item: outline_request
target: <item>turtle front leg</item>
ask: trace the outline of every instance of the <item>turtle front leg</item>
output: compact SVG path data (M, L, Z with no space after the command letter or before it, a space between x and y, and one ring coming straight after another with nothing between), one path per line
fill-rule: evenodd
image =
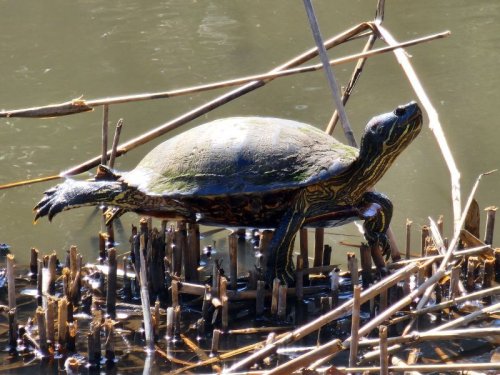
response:
M271 286L273 278L278 278L281 283L290 286L295 284L295 270L293 262L293 241L296 234L304 223L305 217L303 204L298 200L292 207L288 209L275 231L269 247L268 254L266 279Z
M383 194L375 192L366 192L363 196L359 206L360 218L364 219L364 236L370 246L378 244L381 246L384 256L390 254L390 245L386 233L389 227L392 216L393 208L392 202Z

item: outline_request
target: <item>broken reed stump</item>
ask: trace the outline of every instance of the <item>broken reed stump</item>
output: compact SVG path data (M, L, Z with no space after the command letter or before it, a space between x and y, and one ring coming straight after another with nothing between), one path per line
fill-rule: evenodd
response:
M108 270L107 281L106 304L106 309L107 313L112 319L116 319L116 303L117 281L117 269L116 248L110 248L108 252Z
M237 290L237 280L238 248L238 237L237 233L231 233L228 237L229 257L230 261L230 265L229 269L230 269L229 275L230 285L232 290Z
M187 238L186 223L182 221L178 221L174 236L173 259L173 271L174 275L180 276L182 273L183 257L186 252L187 246Z
M30 267L30 273L29 273L31 280L36 280L38 272L38 259L39 251L35 248L31 248Z
M348 251L347 256L347 265L351 278L351 282L352 288L359 283L358 268L358 262L356 257L354 253Z
M187 247L186 252L184 255L184 264L185 280L192 282L198 282L199 280L198 269L200 261L200 233L198 224L189 223L187 227Z
M14 255L8 254L6 258L7 266L7 277L8 301L8 305L9 311L14 311L14 316L17 320L17 314L16 310L17 304L16 305L15 274L15 263L14 259L15 259Z
M313 266L316 267L321 266L323 262L324 239L324 228L316 228L315 231L315 238L314 257Z

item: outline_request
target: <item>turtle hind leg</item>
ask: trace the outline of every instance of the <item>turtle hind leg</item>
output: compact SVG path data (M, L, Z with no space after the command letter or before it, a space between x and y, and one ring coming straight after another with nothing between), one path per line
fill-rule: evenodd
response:
M303 224L305 219L304 211L299 203L296 202L285 214L282 219L280 224L275 231L268 250L269 256L267 262L267 267L266 280L271 286L274 278L278 278L283 285L293 286L295 282L295 270L293 262L293 245L296 234Z
M390 245L386 233L388 229L392 218L393 208L392 202L383 194L375 192L368 192L363 195L359 210L360 210L360 217L365 220L363 225L365 238L370 246L379 245L382 249L383 253L387 258L390 254Z

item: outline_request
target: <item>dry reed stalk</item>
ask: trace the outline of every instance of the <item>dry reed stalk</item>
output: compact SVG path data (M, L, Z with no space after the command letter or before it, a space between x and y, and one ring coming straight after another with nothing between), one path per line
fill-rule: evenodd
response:
M322 63L333 98L334 103L340 118L341 123L346 137L350 146L358 147L351 127L348 120L341 97L340 90L334 73L330 65L326 50L311 0L303 0L311 29L318 51L319 56Z
M343 349L341 342L337 338L303 355L297 357L286 362L281 365L274 368L265 373L268 375L287 375L292 373L295 371L308 366L308 365L316 360L321 358L327 355L331 355Z
M372 319L366 324L359 329L358 334L360 338L366 335L396 312L401 310L401 309L409 304L417 297L424 293L430 285L433 285L441 279L445 273L443 270L438 270L433 276L428 279L416 289L415 289L409 294L390 306L382 313ZM322 358L308 368L314 369L325 362L331 359L334 355L329 355L329 356ZM345 348L349 347L352 341L352 336L342 342L342 346ZM421 266L425 268L425 264ZM384 288L386 291L388 288Z
M425 332L429 334L437 333L443 331L452 329L466 324L471 322L481 317L500 311L500 303L495 304L478 310L472 313L450 321L446 323L432 329ZM377 349L370 352L364 354L362 358L361 362L370 361L379 356L380 350ZM395 344L388 349L389 354L402 348L402 344ZM408 335L407 333L402 335L403 337Z
M454 252L452 259L457 259L473 255L478 255L486 259L490 258L494 255L494 251L489 245L484 245ZM402 260L395 263L390 263L388 266L389 269L394 269L406 264L418 262L443 259L445 255L434 255L432 256L428 256L416 258L413 258L409 260Z
M180 335L180 336L185 345L203 361L208 360L209 356L205 353L205 351L201 349L198 345L183 334ZM211 367L215 372L219 373L221 372L221 368L219 366L215 365Z
M496 370L500 369L500 363L496 362L497 363L464 363L442 364L424 364L420 365L396 366L389 366L388 370L391 372L405 372L409 371L430 372L444 373L457 372L463 373L463 371L482 370L482 371L491 370ZM369 367L336 367L336 370L347 373L379 373L381 368L378 366L371 366Z
M123 126L123 119L119 119L116 125L115 131L112 143L111 152L109 162L109 166L110 168L114 168L115 161L116 157L117 148L118 146L122 128Z
M379 360L380 364L380 374L383 375L388 375L389 359L387 352L387 337L388 333L387 331L387 327L383 325L379 326L379 336L380 358Z
M390 357L391 363L394 366L404 367L409 365L409 364L398 357L393 355L393 356ZM416 371L413 371L409 372L404 372L405 375L421 375L421 373Z
M351 327L352 343L350 347L349 360L349 366L352 367L356 364L357 360L358 349L359 341L358 334L360 319L360 302L361 288L359 285L355 285L353 293L353 304L351 320Z
M97 99L85 100L79 98L63 103L45 106L11 110L0 111L0 118L7 117L41 118L62 116L91 111L96 107L107 105L120 104L140 101L169 98L223 88L242 85L250 82L264 80L268 81L278 78L296 74L319 71L324 68L322 64L316 64L311 66L300 67L258 74L224 81L162 92L130 95ZM438 33L393 45L367 51L328 61L330 65L333 66L352 62L361 59L366 59L376 55L394 51L395 49L409 47L422 43L446 37L450 35L449 31ZM347 41L366 36L361 31L356 35L352 36L345 40ZM370 30L369 23L364 23L355 27L363 26L365 30ZM328 44L327 49L332 48ZM371 31L368 35L372 35Z
M105 104L103 107L102 131L102 143L101 164L106 166L107 162L107 157L108 143L109 115L109 104Z
M458 228L455 232L441 263L438 269L438 272L443 271L447 268L449 263L452 258L459 240L460 236L460 230L463 226L467 217L467 214L471 205L473 201L473 198L478 187L480 181L482 177L493 172L487 172L479 175L474 184L467 201L462 214L459 219ZM422 297L417 305L416 309L418 310L423 308L429 299L434 289L435 284L431 284L428 290L426 290ZM413 319L404 329L403 334L408 333L411 329L415 320Z
M416 343L424 341L447 340L459 340L467 338L480 338L493 337L496 335L500 334L500 328L491 327L487 328L481 328L473 327L475 328L460 329L436 331L431 330L422 332L414 332L408 335L387 338L387 343L391 345L407 343ZM367 339L360 341L359 346L362 347L366 347L377 346L379 343L379 339Z
M287 345L299 340L334 320L348 313L352 308L354 300L350 299L337 308L302 326L291 332L285 333L278 336L276 341L272 346L276 348L280 345ZM400 281L407 278L420 267L416 264L411 264L386 277L378 283L369 288L361 293L360 300L361 304L373 298L384 290L396 284ZM236 369L241 368L240 363L246 360L244 360L234 363L228 371L233 371ZM233 352L228 352L224 358L230 358L243 352L234 350ZM255 355L264 350L269 351L268 347L257 351ZM250 350L256 348L259 344L249 346ZM188 370L186 367L184 370Z

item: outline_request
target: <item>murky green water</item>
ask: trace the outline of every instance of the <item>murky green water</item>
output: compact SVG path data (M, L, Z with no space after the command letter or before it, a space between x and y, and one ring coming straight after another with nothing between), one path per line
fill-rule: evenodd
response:
M26 1L0 2L0 108L12 109L66 101L83 95L87 99L107 96L172 89L267 71L314 45L302 2L286 0L265 1L219 0L142 2L129 0L111 2L58 0L49 2ZM385 24L399 40L404 40L449 29L453 34L450 38L411 48L414 66L437 109L462 176L462 196L464 201L477 174L500 166L497 110L500 94L497 67L500 58L498 24L500 4L497 0L461 0L387 1ZM54 174L100 153L101 112L45 120L0 119L0 183ZM51 225L45 219L32 226L32 208L52 182L0 191L0 241L10 244L18 262L28 262L29 247L36 246L45 254L54 249L61 253L75 242L91 262L96 256L95 237L101 221L93 208L75 210L56 217ZM427 223L427 217L445 214L447 234L451 232L451 205L449 175L431 131L427 127L421 136L397 161L377 187L392 198L396 208L393 227L402 241L406 216L415 222L414 238L417 245L418 226ZM332 112L331 98L322 72L280 79L197 120L193 124L220 117L238 115L263 115L289 118L324 126ZM391 54L370 60L348 108L348 114L358 139L368 119L416 97ZM166 121L220 94L220 91L152 102L118 105L111 108L110 115L112 123L123 117L126 121L122 139L126 140ZM314 1L323 34L328 37L373 16L376 1ZM483 180L478 196L480 206L499 205L500 173ZM117 169L128 170L150 149L148 144L118 159ZM362 239L328 234L326 239L344 259L344 249L337 242L343 240L358 242ZM362 46L361 41L331 52L332 58L356 51ZM346 65L335 69L340 81L346 83L353 66ZM138 219L130 213L122 222L125 227ZM340 228L335 233L357 233L354 228ZM335 136L344 140L338 130Z

